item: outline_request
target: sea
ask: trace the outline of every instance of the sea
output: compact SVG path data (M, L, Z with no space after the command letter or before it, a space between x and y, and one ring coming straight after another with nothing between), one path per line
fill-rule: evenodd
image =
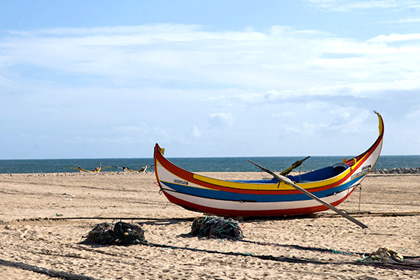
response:
M97 167L102 166L101 172L114 172L123 171L123 167L137 170L146 165L149 166L147 171L153 171L153 158L102 158L100 159L48 159L0 160L0 173L54 173L79 172L77 169L78 166L86 170L93 170ZM249 159L261 165L274 171L281 171L286 169L296 161L302 159L302 157L291 157L219 157L197 158L167 158L172 162L180 167L193 172L257 172L260 170L248 161ZM375 169L410 168L416 168L420 167L420 155L389 156L385 155L379 157L378 161L374 168ZM304 163L293 171L309 171L342 162L343 158L351 159L351 156L314 156L304 161Z

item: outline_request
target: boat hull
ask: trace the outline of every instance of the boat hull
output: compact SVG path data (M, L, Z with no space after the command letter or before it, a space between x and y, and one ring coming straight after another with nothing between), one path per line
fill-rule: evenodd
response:
M230 217L268 217L294 215L303 215L328 210L326 206L315 200L291 186L275 179L267 180L249 180L245 181L223 180L207 177L187 171L175 165L163 156L162 150L157 143L154 152L155 170L156 178L161 190L168 200L187 209L208 214ZM310 172L297 176L287 176L296 184L332 205L336 206L343 202L356 188L371 170L378 160L382 146L384 129L382 117L378 114L379 122L379 136L371 147L363 153L352 159L339 164Z

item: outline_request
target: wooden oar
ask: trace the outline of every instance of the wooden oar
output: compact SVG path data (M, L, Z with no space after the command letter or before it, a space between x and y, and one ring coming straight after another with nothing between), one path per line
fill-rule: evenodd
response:
M276 174L276 173L256 163L251 160L249 160L250 162L258 167L264 171L274 176L278 180L290 185L312 198L316 200L342 216L353 222L359 226L363 228L368 228L366 225L347 214L332 205L325 201L308 191L300 187L293 182L288 178L284 176Z
M287 175L294 169L300 166L303 162L309 158L311 157L309 156L307 156L307 157L301 160L299 160L293 163L292 166L291 166L287 169L281 172L280 175L286 176Z

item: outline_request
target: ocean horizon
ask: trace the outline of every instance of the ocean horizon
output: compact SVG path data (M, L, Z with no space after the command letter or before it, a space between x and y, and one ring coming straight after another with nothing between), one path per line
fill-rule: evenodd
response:
M89 170L93 170L97 167L102 166L101 172L112 172L123 171L123 167L137 170L148 164L148 171L153 171L153 158L100 158L98 159L29 159L7 160L0 160L0 173L55 173L78 172L77 167L79 166L84 169ZM287 156L289 157L212 157L190 158L167 158L172 162L180 167L193 172L259 172L258 168L251 164L248 160L250 159L269 169L276 171L281 171L286 169L291 166L294 162L303 158L301 157ZM420 155L388 156L384 155L379 157L374 169L413 168L420 167ZM313 156L308 159L298 168L294 171L308 171L332 165L343 161L343 158L353 158L350 156Z

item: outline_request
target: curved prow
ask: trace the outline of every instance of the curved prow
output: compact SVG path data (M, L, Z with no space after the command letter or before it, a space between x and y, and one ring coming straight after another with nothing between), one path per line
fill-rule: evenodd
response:
M384 134L384 125L382 117L378 112L374 111L375 115L376 113L379 119L379 134L382 135Z
M377 139L369 149L368 149L363 153L351 159L344 162L347 166L352 166L359 161L366 155L373 152L374 151L378 148L380 149L379 154L382 147L383 138L384 134L384 123L382 117L378 112L374 111L375 114L377 114L379 122L379 135Z

